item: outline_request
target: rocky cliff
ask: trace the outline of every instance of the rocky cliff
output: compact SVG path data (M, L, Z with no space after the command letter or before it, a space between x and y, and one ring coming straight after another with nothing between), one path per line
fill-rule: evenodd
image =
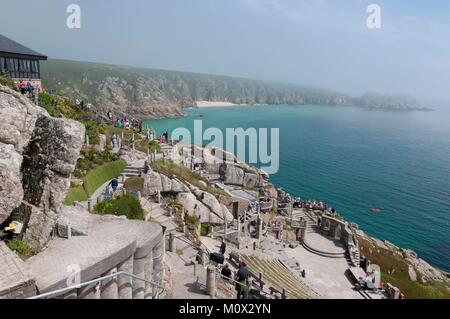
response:
M4 225L12 221L16 221L24 225L22 232L26 240L39 248L43 247L47 242L54 227L66 193L69 187L69 178L74 169L84 140L85 128L81 123L61 118L51 118L46 111L32 103L25 97L5 87L0 86L0 141L0 224Z
M82 98L92 103L95 107L103 112L109 110L118 111L148 118L165 118L182 116L184 107L196 107L197 101L228 102L236 104L301 105L307 104L318 105L347 105L378 108L420 109L419 104L413 99L400 98L393 96L369 95L358 98L354 98L342 93L311 87L222 76L117 66L92 63L55 60L50 60L42 63L42 73L44 84L47 89L72 98Z

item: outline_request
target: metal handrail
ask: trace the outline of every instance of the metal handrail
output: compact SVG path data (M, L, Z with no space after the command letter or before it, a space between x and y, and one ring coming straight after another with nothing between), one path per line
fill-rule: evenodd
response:
M165 288L161 285L154 282L146 279L124 271L120 271L122 272L117 272L101 277L75 285L64 288L59 289L49 292L31 297L26 299L40 299L58 295L62 293L66 292L93 284L103 281L107 279L114 278L122 275L130 277L144 282L149 283L162 289L159 293L158 291L157 296L163 292L164 292Z

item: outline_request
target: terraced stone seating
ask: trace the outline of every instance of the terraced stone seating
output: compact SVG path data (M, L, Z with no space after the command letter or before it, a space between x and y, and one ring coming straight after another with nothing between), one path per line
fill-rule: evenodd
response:
M269 282L275 288L281 292L284 288L286 291L287 298L298 299L311 299L320 298L320 296L277 259L267 260L262 259L255 256L241 255L240 257L254 274L263 273L264 281Z

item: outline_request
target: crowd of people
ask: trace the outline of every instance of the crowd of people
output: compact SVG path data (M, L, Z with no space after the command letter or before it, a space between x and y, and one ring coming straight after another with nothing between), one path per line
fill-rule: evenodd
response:
M135 131L139 133L143 133L144 131L143 122L137 119L129 118L124 115L120 116L115 116L111 111L107 111L107 116L108 120L116 127L123 129ZM146 137L147 141L157 140L161 143L169 143L169 134L167 130L158 137L155 130L152 128L145 130L147 135Z
M304 200L300 198L295 198L293 202L293 208L302 208L315 210L319 210L326 211L332 214L334 214L336 211L333 207L329 206L326 202L314 200Z
M39 84L33 85L33 84L30 79L29 81L20 80L20 81L17 85L18 88L22 95L27 95L28 97L32 98L36 95L34 94L39 94L41 91L40 85Z
M140 133L142 133L143 129L143 125L142 121L135 119L130 119L125 116L119 117L118 115L115 119L111 111L108 111L107 114L109 121L115 125L113 126L120 128L128 130L135 130L139 132Z

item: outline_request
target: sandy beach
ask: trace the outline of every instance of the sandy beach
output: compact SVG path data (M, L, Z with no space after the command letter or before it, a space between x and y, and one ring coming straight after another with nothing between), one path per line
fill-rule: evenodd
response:
M237 104L229 102L223 101L197 101L196 103L198 108L207 107L228 107L233 106L246 105L244 104Z

